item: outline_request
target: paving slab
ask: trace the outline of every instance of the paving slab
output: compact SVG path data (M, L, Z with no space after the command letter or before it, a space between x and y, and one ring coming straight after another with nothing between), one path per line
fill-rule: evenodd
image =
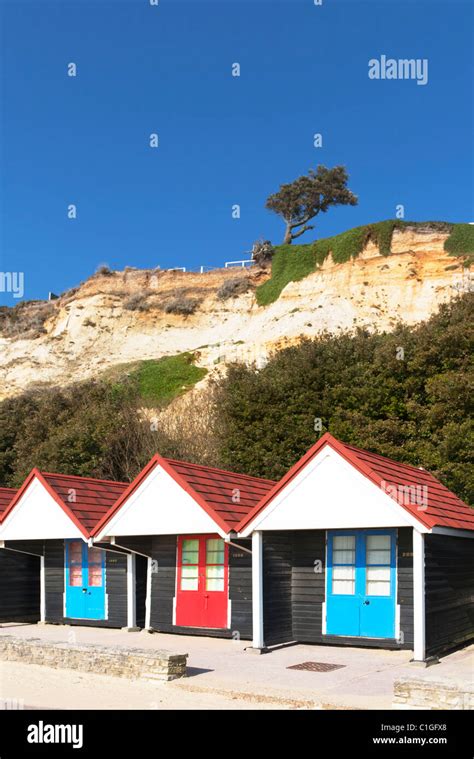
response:
M440 679L440 677L471 682L474 664L474 645L443 657L440 664L424 669L411 664L412 652L338 646L308 645L298 644L277 649L261 656L251 656L246 650L251 644L247 641L159 633L135 632L88 627L51 625L4 625L0 626L0 635L12 635L82 643L168 650L188 653L188 677L168 683L166 687L183 693L221 696L235 701L259 704L274 704L275 709L285 705L297 708L329 708L358 709L392 708L394 681L403 677ZM342 665L340 669L328 672L319 672L295 670L287 667L310 661Z

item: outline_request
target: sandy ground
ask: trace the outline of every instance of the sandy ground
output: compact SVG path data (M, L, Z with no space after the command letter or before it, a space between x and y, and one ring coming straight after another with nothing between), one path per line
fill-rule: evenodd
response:
M26 706L41 708L222 709L316 708L369 709L392 708L394 680L404 677L473 683L474 645L442 658L441 663L426 669L411 663L412 652L316 645L294 645L278 649L262 656L249 653L250 642L212 638L94 628L50 625L0 625L0 635L94 645L98 644L147 649L164 649L172 652L189 654L187 677L167 683L152 683L43 667L13 662L0 662L0 700L21 699ZM317 672L294 670L287 668L306 661L333 663L343 666L331 672Z
M224 710L245 709L282 709L289 708L289 704L256 703L212 693L195 693L173 688L173 683L159 682L153 684L102 675L46 668L42 666L12 662L0 662L0 707L10 708L15 704L17 708L32 709L134 709L147 710L186 709Z

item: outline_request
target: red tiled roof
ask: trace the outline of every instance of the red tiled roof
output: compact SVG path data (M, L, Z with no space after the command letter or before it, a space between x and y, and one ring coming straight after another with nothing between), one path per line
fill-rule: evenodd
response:
M111 510L101 519L92 532L96 536L154 468L159 465L197 502L226 533L230 532L260 501L275 485L275 481L235 473L215 468L164 458L156 454L122 495Z
M92 530L98 522L107 512L129 485L125 483L77 476L48 473L44 473L35 468L30 473L21 487L10 500L2 515L2 523L14 508L35 478L39 480L49 493L71 519L85 537L90 537Z
M100 520L109 510L127 488L129 483L125 483L68 475L46 473L42 472L42 476L46 482L86 530L89 535Z
M238 532L249 524L288 483L321 451L324 446L329 445L379 487L385 491L427 528L440 527L468 530L474 530L474 510L465 503L427 471L410 465L400 463L393 460L344 443L326 432L287 473L250 513L242 519L237 528Z
M358 460L370 468L380 479L385 490L391 492L391 486L398 502L408 510L427 527L446 527L460 529L474 530L474 510L460 499L429 472L411 465L400 463L386 457L376 454L345 444L345 448L356 456Z
M17 492L17 490L12 488L8 488L0 487L0 522L1 522L3 515L7 508L10 503Z
M271 489L275 485L275 481L235 473L214 468L168 459L164 460L176 471L194 492L199 494L213 510L232 529L250 512Z

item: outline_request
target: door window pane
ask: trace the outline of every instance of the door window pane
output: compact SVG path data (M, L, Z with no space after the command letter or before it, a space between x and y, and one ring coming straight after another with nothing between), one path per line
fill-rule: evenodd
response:
M391 561L391 535L368 535L366 539L366 561L367 565L390 565Z
M390 567L380 567L368 566L366 570L366 595L386 596L390 596Z
M78 563L82 565L82 541L73 541L69 543L69 558L70 564Z
M206 544L206 564L224 564L224 558L225 554L224 541L221 539L207 539Z
M82 586L83 582L82 577L82 541L73 541L68 544L69 574L69 585L75 587Z
M333 539L333 564L341 564L348 565L355 564L355 536L335 536Z
M355 566L333 566L332 575L332 594L340 594L353 595L355 592Z
M199 569L198 566L183 566L181 570L181 590L198 590L198 585L199 581L198 574Z
M96 547L88 547L88 564L98 564L102 565L103 555L102 550Z
M88 569L88 585L94 587L102 587L103 581L103 573L101 565L90 565Z
M206 590L211 591L224 591L224 566L206 566Z
M103 555L102 550L96 547L90 547L87 549L88 565L88 585L94 587L102 587L103 583L103 569L102 571Z
M333 566L332 573L332 593L338 595L354 595L355 591L355 548L356 546L354 534L347 536L334 536L332 546L332 562Z
M76 587L82 586L82 566L71 566L69 570L69 585Z
M185 539L182 543L182 564L198 564L199 560L199 539Z

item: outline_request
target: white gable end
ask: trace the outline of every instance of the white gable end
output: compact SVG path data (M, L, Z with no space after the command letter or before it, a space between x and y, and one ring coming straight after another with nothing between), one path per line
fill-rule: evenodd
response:
M97 538L138 535L150 535L216 533L225 534L204 510L161 466L157 465L105 526Z
M420 529L422 525L391 498L330 447L326 445L293 479L252 522L241 534L246 535L255 530L283 530L369 528L411 526Z
M66 539L70 538L83 537L82 533L39 480L35 477L8 516L0 528L0 540Z

